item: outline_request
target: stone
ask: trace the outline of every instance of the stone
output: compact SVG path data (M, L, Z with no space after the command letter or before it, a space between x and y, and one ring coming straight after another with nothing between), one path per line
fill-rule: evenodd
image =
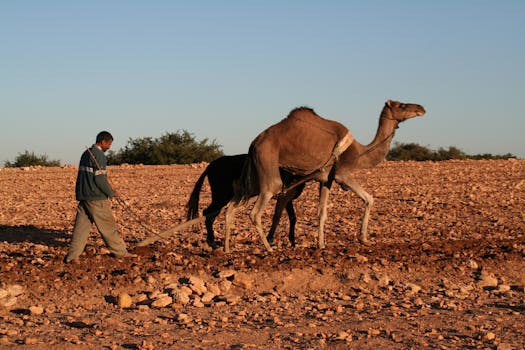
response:
M497 288L497 290L499 293L503 293L507 292L511 290L511 286L506 284L500 284Z
M219 283L219 287L222 294L228 293L231 288L232 284L232 282L228 280L223 280Z
M418 285L413 283L406 283L405 286L406 289L410 292L414 294L416 294L420 292L422 288Z
M251 289L253 286L253 281L251 277L244 273L236 273L234 277L233 284L236 286L246 289Z
M494 288L498 286L498 279L492 274L487 274L483 273L485 274L481 274L480 279L477 283L480 288L485 288L483 289L490 288Z
M225 300L228 304L233 305L237 304L240 300L241 299L240 296L235 295L231 294L225 296Z
M236 274L234 270L223 270L218 273L218 277L223 279L228 278Z
M15 284L13 285L8 285L6 289L9 294L10 295L14 297L21 295L24 291L24 287L23 287L19 285Z
M178 304L183 305L189 304L190 298L187 294L181 292L177 292L173 294L172 295L173 301Z
M496 336L493 332L487 332L486 334L485 332L484 338L489 341L495 340Z
M43 314L44 310L42 306L33 306L29 307L29 310L32 315L39 315Z
M201 298L201 300L203 303L207 303L211 302L216 295L215 294L210 292L205 292Z
M33 345L38 343L38 339L34 337L28 337L24 339L24 344L27 345Z
M153 290L149 295L149 299L150 299L154 300L169 295L158 290Z
M380 274L376 276L376 277L380 286L385 287L389 285L391 280L389 276L385 274Z
M348 340L350 338L350 334L345 331L342 331L337 334L336 339L341 340Z
M179 288L178 292L179 292L188 296L191 296L193 294L193 290L190 288L186 286L183 286Z
M9 296L9 292L6 289L0 288L0 299L1 299L5 298Z
M189 286L192 290L194 292L199 295L200 295L204 294L207 290L205 283L201 278L195 276L191 276L189 279Z
M117 300L117 305L121 308L128 308L132 306L132 299L129 294L126 293L122 293L118 295Z
M0 301L0 306L4 306L3 307L9 308L15 305L18 299L16 297L12 296L9 297L1 300Z
M470 268L474 270L477 270L479 267L478 263L475 261L471 259L469 261L468 259L467 266Z
M142 303L148 300L148 298L147 294L143 293L141 293L134 296L133 301L137 304Z
M191 317L188 314L182 313L177 316L177 321L181 323L186 324L190 323L192 321Z
M197 298L193 299L193 306L199 308L203 308L205 306L202 301L199 297L195 297Z
M217 295L221 294L221 290L218 285L218 284L213 283L211 284L208 283L207 286L208 292L213 293L211 294Z
M155 300L151 303L151 306L154 308L162 308L167 306L171 304L173 301L172 297L165 295L167 296L163 296Z

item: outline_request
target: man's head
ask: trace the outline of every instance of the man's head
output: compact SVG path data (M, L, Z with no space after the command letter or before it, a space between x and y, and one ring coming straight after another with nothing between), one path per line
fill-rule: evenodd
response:
M106 131L102 131L97 135L96 140L96 144L101 148L103 152L105 152L110 148L113 141L113 137L110 133Z

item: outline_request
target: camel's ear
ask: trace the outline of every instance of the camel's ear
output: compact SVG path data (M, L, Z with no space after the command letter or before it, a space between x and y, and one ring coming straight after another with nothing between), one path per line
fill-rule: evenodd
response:
M391 101L390 99L386 101L386 105L389 107L391 107L392 103L392 99Z

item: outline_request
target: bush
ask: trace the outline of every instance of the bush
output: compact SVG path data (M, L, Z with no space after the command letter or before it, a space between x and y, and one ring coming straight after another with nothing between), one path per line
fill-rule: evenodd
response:
M479 155L468 155L459 149L451 145L448 149L440 148L436 151L430 149L415 143L398 143L396 142L386 157L387 160L399 161L404 160L427 161L440 161L456 159L504 159L515 158L517 157L509 153L502 155L483 154Z
M5 167L16 167L39 166L60 166L60 160L48 160L48 156L44 154L45 155L37 155L33 152L26 151L23 153L19 153L13 162L6 161L4 164Z
M194 136L187 131L183 130L175 133L167 133L156 139L149 137L130 139L125 147L116 152L109 151L108 156L108 163L117 165L125 163L132 164L158 165L181 164L187 164L199 162L209 162L223 155L221 148L214 140L210 144L207 138L200 141L196 141Z

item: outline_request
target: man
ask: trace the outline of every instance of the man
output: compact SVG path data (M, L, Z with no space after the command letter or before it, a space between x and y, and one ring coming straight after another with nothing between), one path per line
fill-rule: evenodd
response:
M101 235L108 249L114 257L120 258L127 254L125 243L118 233L116 223L111 208L110 198L118 196L108 183L106 175L107 160L104 153L110 148L113 141L112 135L106 131L102 131L97 135L95 144L84 152L81 157L77 176L75 192L78 205L71 243L65 259L66 263L75 262L84 251L93 222Z

